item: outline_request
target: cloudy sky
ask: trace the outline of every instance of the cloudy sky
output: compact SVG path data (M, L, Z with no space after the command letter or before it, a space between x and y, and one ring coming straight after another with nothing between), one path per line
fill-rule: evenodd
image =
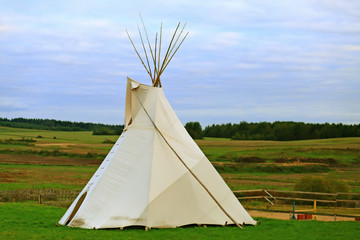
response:
M204 1L196 0L115 1L105 0L88 0L28 1L0 0L0 117L46 118L63 120L123 124L126 76L146 84L152 83L133 50L125 31L126 27L136 43L140 43L136 24L140 22L139 10L145 21L149 35L153 41L162 21L164 30L164 42L170 37L178 22L187 23L186 30L191 32L161 77L165 94L182 122L198 121L204 126L213 123L275 121L331 122L360 123L360 1L310 0L297 1L237 0L233 1L221 0Z

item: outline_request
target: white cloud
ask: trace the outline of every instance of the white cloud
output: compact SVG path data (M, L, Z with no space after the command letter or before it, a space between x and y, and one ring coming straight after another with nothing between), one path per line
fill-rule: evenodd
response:
M13 30L10 26L2 25L0 25L0 34L2 33L11 32L9 31Z
M124 88L127 75L146 83L151 82L131 46L124 29L128 28L140 51L141 47L135 23L141 23L137 13L140 9L144 19L152 42L163 20L163 50L171 37L178 20L187 21L190 34L164 73L163 80L165 93L182 116L190 120L200 120L208 123L247 120L295 120L324 121L354 121L360 107L353 102L360 102L359 81L360 48L358 40L360 36L359 7L358 1L315 1L309 0L293 2L256 0L228 1L171 1L159 0L154 2L138 1L55 1L46 2L29 0L25 2L9 1L3 4L0 10L0 83L1 95L7 99L1 102L6 109L20 109L23 102L31 102L26 111L17 110L16 114L37 117L55 116L60 119L81 120L83 106L90 106L84 117L90 121L99 121L98 113L94 107L105 106L122 112L123 102L115 104L113 99L124 99ZM24 88L11 91L3 90L19 86ZM302 112L293 106L302 105ZM47 108L42 112L38 109L42 107ZM65 111L72 104L72 110ZM104 110L101 114L111 114ZM50 109L57 109L54 114Z
M239 45L240 42L243 37L241 33L235 32L214 32L205 39L207 40L201 43L197 43L199 44L198 48L211 51L223 51L224 49L233 47Z
M27 104L24 103L19 101L20 100L15 97L0 97L0 113L2 112L7 113L15 111L20 111L27 110L29 109Z
M261 67L261 65L260 64L252 63L236 63L238 64L234 64L235 68L239 69L240 70L249 70L260 69Z
M360 45L346 45L342 47L345 51L355 52L359 52L360 50Z

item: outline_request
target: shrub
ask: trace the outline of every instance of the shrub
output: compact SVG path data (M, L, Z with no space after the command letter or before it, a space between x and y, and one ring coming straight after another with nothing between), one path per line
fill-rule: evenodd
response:
M265 159L263 159L258 157L252 156L254 157L239 157L233 161L236 161L234 162L247 163L264 163L266 162Z
M306 176L308 177L303 177L295 186L295 190L299 191L316 192L332 193L341 192L349 192L349 188L348 184L343 181L321 177L311 176Z
M0 144L18 145L29 146L34 146L33 142L36 142L36 140L31 139L33 138L27 138L23 137L20 139L13 139L11 138L3 140L0 140Z
M120 135L122 131L122 129L114 129L103 127L102 128L98 128L93 130L93 135Z
M106 138L103 142L103 143L108 144L113 144L116 142Z

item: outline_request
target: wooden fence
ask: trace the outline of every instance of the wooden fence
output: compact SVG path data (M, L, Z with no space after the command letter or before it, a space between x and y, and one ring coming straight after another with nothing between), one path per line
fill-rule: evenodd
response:
M314 192L292 191L269 190L261 189L255 190L245 190L233 191L234 193L240 201L266 201L271 204L280 203L291 203L295 201L299 203L312 205L315 200L318 205L324 205L336 207L360 208L360 193L324 193ZM78 191L65 190L45 189L37 190L35 189L28 189L24 190L0 190L0 202L36 201L41 204L54 205L68 207L80 192Z
M304 204L312 205L315 200L318 205L325 205L335 207L360 208L360 193L325 193L315 192L293 191L270 190L260 189L255 190L245 190L233 191L234 193L240 201L250 200L268 201L271 205L279 201L287 203L291 203L294 201Z
M27 189L23 190L0 190L0 202L20 202L18 201L24 202L28 201L33 202L37 202L40 204L55 205L57 206L68 207L77 196L79 193L79 191L64 190L46 189L36 190L38 189Z

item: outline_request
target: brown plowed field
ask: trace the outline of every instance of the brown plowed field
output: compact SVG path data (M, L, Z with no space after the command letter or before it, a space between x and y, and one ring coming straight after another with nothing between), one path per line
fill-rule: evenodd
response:
M44 165L60 165L83 166L98 166L101 164L102 160L97 159L85 158L75 158L61 157L45 156L23 155L0 154L0 161L1 163L10 164L21 164Z

